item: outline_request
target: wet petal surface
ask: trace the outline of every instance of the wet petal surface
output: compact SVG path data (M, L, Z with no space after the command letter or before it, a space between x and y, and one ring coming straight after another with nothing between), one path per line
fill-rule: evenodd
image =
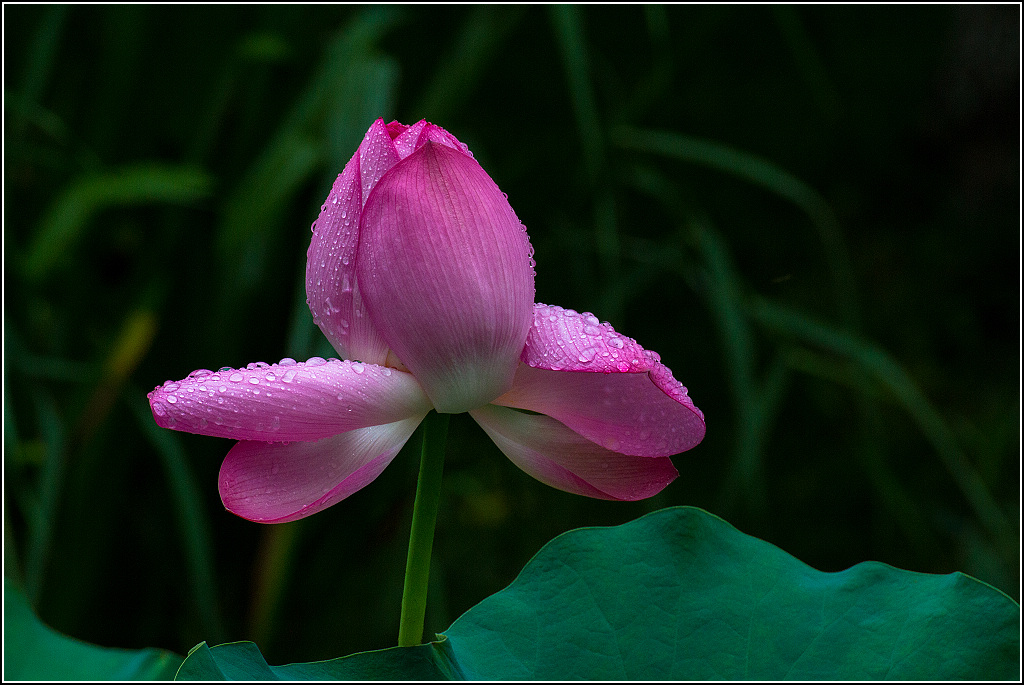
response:
M534 320L512 389L495 400L494 404L530 410L551 416L589 439L614 451L640 456L659 457L672 455L692 448L703 439L705 428L702 413L693 405L684 386L673 378L671 371L661 363L657 354L644 349L633 339L616 333L609 324L600 322L591 314L538 304L534 310Z
M181 381L169 381L148 393L151 409L158 425L181 431L232 439L275 441L316 440L354 429L390 423L413 417L421 419L432 407L416 381L410 374L390 368L358 362L313 358L305 362L286 360L274 365L255 363L244 369L227 369L216 372L200 369Z

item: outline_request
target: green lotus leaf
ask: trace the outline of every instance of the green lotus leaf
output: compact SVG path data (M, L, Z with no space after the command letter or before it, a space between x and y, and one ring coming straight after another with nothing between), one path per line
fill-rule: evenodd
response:
M42 623L33 612L23 594L4 578L4 679L49 681L74 680L172 680L183 658L169 651L151 648L138 650L108 648L90 644L62 634Z
M870 561L837 573L819 572L765 541L745 535L714 515L689 506L661 510L621 526L572 530L547 543L510 586L472 607L433 643L411 648L393 648L321 662L270 667L253 643L241 642L209 648L203 643L190 653L178 674L178 679L313 679L662 680L855 680L878 679L919 680L1020 680L1020 607L1003 593L964 574L934 575L907 571Z

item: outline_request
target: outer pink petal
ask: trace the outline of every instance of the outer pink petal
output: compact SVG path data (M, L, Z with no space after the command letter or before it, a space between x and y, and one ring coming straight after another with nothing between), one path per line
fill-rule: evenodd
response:
M379 364L384 364L388 347L365 312L355 272L359 230L359 219L363 205L374 185L400 159L382 120L378 119L370 128L359 148L335 182L314 226L314 233L307 254L306 286L307 300L315 321L341 357Z
M678 473L668 457L646 458L622 454L605 449L576 433L561 423L547 416L526 414L510 409L489 405L469 412L507 456L529 475L557 489L596 498L632 501L654 496L677 477Z
M357 273L367 311L391 349L419 381L439 412L457 413L483 405L510 389L531 321L534 277L530 261L531 250L525 230L495 183L470 156L429 140L383 176L363 209Z
M256 522L277 523L295 520L318 512L342 500L373 481L398 453L420 422L419 417L393 423L354 430L315 442L269 443L254 441L240 441L227 455L220 470L219 487L222 501L227 509L242 517Z
M591 314L539 304L534 307L534 320L512 389L493 403L539 412L555 418L589 439L617 452L648 457L664 457L690 449L702 440L705 430L702 412L693 405L684 386L673 378L671 371L661 363L657 354L643 349L633 339L617 334L609 324L601 322Z
M313 358L304 363L284 359L284 364L250 364L249 368L214 372L203 370L193 372L187 379L158 386L148 395L154 418L159 426L186 432L244 440L282 441L316 440L354 429L391 423L410 418L421 419L432 408L412 374L384 367L356 362Z

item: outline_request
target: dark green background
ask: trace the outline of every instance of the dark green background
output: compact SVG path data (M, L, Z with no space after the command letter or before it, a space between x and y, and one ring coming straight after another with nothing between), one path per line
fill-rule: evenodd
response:
M309 7L5 6L4 364L5 574L24 586L43 619L62 631L102 645L187 650L199 641L256 640L271 663L327 658L394 644L416 465L417 437L375 483L324 513L294 524L264 528L223 511L215 478L229 441L153 429L143 395L155 385L200 369L331 353L304 306L303 274L310 227L333 181L374 118L437 122L469 145L529 228L538 263L537 300L595 313L662 356L708 418L703 444L674 460L682 476L655 499L632 504L593 501L552 490L519 472L465 415L453 419L426 628L439 631L480 599L504 587L546 540L573 527L622 523L669 504L699 505L820 569L834 572L868 559L923 572L965 571L1019 598L1019 6L854 7ZM748 155L764 182L751 184L717 146L695 162L639 146L646 131L719 144ZM785 171L821 195L828 207L814 218L780 194ZM840 228L842 241L823 242L823 229Z

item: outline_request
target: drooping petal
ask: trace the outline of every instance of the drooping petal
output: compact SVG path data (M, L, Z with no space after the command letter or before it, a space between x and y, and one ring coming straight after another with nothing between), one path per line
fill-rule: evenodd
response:
M375 187L363 210L357 272L366 309L386 342L419 381L439 412L457 413L483 405L510 388L532 317L534 274L530 263L531 249L525 231L501 191L473 158L444 144L428 141L390 170Z
M539 304L534 307L534 320L512 389L495 400L495 404L535 411L555 418L589 439L617 452L646 457L664 457L690 449L702 440L705 430L702 412L693 405L684 386L675 379L656 353L645 350L633 339L617 334L609 324L601 322L591 314Z
M148 394L155 422L162 427L199 434L243 440L281 441L316 440L354 429L391 423L410 418L421 419L431 408L427 398L411 374L385 367L357 362L313 358L305 362L283 360L284 364L251 364L245 369L229 369L217 372L201 370L178 382L168 382Z
M359 232L359 220L363 205L372 188L384 173L400 160L382 120L378 119L369 129L360 146L335 182L314 226L314 232L307 254L306 286L307 300L316 323L342 358L380 364L385 362L388 347L365 312L355 271Z
M299 519L322 510L340 501L372 482L396 456L420 422L421 416L383 425L357 429L314 442L268 443L257 441L241 441L230 450L221 467L219 478L219 487L222 501L228 510L248 520L266 523L280 523Z
M531 415L508 408L488 405L470 412L505 455L528 474L548 485L565 491L596 498L632 501L646 498L658 493L679 475L669 457L650 458L627 455L606 449L585 438L551 417L537 414Z

